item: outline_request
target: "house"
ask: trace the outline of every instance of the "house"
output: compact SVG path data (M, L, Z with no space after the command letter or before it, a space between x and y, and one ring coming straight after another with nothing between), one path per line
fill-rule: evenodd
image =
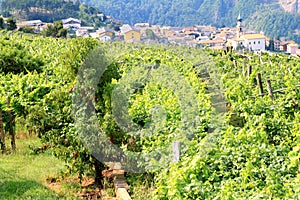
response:
M22 21L17 23L17 25L18 29L24 27L26 27L33 28L35 32L40 32L44 28L46 23L45 23L40 20L32 20L28 21Z
M265 51L266 42L266 38L264 35L260 34L244 34L237 38L229 39L229 43L230 42L233 49L244 48L254 51Z
M76 37L89 37L89 34L88 29L82 28L80 28L76 30Z
M148 23L136 23L134 26L134 27L139 28L149 28L150 26L150 24Z
M216 38L212 40L203 40L198 43L202 46L215 47L219 46L217 47L224 47L225 45L225 40L222 38L218 38L220 37Z
M109 35L111 38L113 36L115 31L109 28L103 27L104 28L99 28L96 32L100 34L98 35Z
M294 54L296 54L297 49L298 51L299 45L295 43L290 43L288 44L287 45L287 53Z
M266 46L266 37L264 35L260 34L246 34L241 37L245 39L244 46L249 49L255 51L264 51Z
M280 49L280 42L281 44L280 40L274 40L274 49L275 51L279 51Z
M216 32L216 27L210 26L202 26L196 25L195 27L198 31L199 32L200 32L202 36L208 36L210 37L213 32Z
M287 47L288 43L283 41L280 43L280 51L286 52L287 51Z
M123 25L120 29L121 29L121 33L124 37L125 42L139 42L141 40L141 36L140 31L133 27L127 24Z
M112 40L112 36L107 34L101 34L99 38L100 41L111 41Z
M221 38L226 41L229 37L229 33L228 33L224 31L223 31L218 34L216 34L216 38Z
M297 49L296 52L296 54L299 58L300 56L300 49Z
M73 18L67 18L69 19L64 19L62 20L63 26L63 28L67 29L71 28L78 29L81 27L81 20Z
M209 40L209 37L207 36L201 36L197 37L197 40L201 41L204 40Z
M17 26L20 27L25 27L23 26L31 27L40 26L44 24L41 20L31 20L29 21L22 21L17 23Z

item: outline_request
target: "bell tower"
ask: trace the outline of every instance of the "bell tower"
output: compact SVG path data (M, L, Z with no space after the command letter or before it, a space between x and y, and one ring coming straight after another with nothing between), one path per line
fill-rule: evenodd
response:
M239 15L237 19L237 38L241 38L240 37L243 33L243 28L242 23L243 19L241 17L240 12Z

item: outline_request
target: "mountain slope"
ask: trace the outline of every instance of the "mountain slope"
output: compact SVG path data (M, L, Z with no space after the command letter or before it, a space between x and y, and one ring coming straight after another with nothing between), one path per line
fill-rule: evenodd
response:
M295 38L300 42L294 34L295 30L300 28L300 23L297 23L296 19L299 19L300 3L298 0L183 0L104 0L82 0L88 4L97 6L105 13L121 20L125 23L133 24L139 22L148 22L151 24L155 24L177 26L192 26L196 24L211 25L220 26L224 25L229 26L235 26L237 17L240 12L245 20L245 26L253 29L257 31L263 31L273 37L286 36L290 38ZM272 26L267 26L268 23L276 24L276 27Z
M101 26L103 25L102 20L104 20L97 16L102 13L99 9L88 5L81 4L79 0L22 0L24 1L18 0L1 0L1 10L2 14L6 17L11 15L18 19L23 20L35 20L39 19L45 22L52 22L71 17L78 18L82 20L83 25L88 25L93 26L91 25Z

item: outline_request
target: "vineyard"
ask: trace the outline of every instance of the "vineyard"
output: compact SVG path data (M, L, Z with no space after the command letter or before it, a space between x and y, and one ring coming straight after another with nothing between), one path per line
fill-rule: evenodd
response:
M276 54L204 50L187 47L151 46L117 43L102 43L93 39L63 39L47 38L11 32L1 32L0 41L0 145L3 156L19 148L16 139L19 133L15 127L20 127L32 137L36 136L41 140L42 146L30 146L32 153L37 154L49 152L66 163L65 174L74 174L82 181L87 175L92 175L97 185L102 188L107 177L107 162L120 162L125 171L125 179L130 187L128 191L132 199L300 199L300 193L300 65L299 58Z

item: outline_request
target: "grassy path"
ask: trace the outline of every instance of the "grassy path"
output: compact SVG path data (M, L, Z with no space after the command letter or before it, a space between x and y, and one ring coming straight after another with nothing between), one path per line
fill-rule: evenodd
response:
M0 155L0 199L62 199L74 199L72 196L68 197L62 196L57 194L53 191L48 188L45 181L48 177L55 176L63 169L64 163L60 161L53 156L49 153L47 153L36 155L32 155L28 145L38 146L39 144L38 139L23 139L21 140L17 140L17 149L18 149L15 153L7 155Z

